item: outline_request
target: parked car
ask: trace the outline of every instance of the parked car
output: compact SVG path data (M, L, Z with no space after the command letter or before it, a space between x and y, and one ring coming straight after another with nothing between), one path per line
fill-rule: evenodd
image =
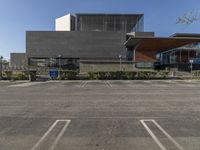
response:
M193 63L194 64L200 64L200 58L196 58Z
M154 62L154 69L157 70L165 70L165 65L163 65L159 62Z

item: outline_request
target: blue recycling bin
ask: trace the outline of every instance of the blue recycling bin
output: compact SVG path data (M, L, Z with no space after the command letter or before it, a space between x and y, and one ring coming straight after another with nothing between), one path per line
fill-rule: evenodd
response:
M55 80L54 79L58 78L59 73L58 69L50 69L49 71L49 75L51 78L51 79Z

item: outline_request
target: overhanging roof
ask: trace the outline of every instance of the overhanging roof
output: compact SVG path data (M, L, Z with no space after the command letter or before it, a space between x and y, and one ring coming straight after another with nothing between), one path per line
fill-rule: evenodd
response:
M159 51L164 51L180 47L186 45L198 42L200 42L200 37L131 37L126 41L125 45L126 47L130 47L134 48L138 51L141 50L156 51L161 50Z
M145 15L141 13L76 13L76 15L81 16L134 16L141 17Z
M192 38L196 37L200 37L200 34L198 33L176 33L170 36L171 37L194 37Z

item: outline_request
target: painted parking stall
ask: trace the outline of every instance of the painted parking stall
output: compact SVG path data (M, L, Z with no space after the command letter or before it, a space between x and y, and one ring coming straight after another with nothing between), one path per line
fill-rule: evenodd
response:
M151 136L155 142L160 148L162 150L167 150L166 145L165 147L163 143L161 143L161 142L152 131L147 124L148 122L152 122L167 138L173 143L178 150L184 150L184 148L171 137L172 136L168 134L155 120L140 120L141 123Z
M142 150L199 150L200 131L199 130L200 120L199 109L200 111L199 92L200 82L188 82L175 80L171 82L150 80L149 82L139 81L114 81L110 80L94 81L87 81L81 80L79 81L49 81L44 84L39 84L30 86L11 88L10 83L0 86L0 144L2 149L16 150L20 149L25 150L30 149L41 150L63 150L67 149L86 150L94 149L99 150L105 149L116 150L129 150L133 149ZM194 87L188 86L191 83ZM161 86L166 84L167 86Z
M51 145L46 144L43 146L48 147L50 148L46 148L44 149L54 150L56 147L59 141L62 137L67 128L71 121L72 120L56 120L44 134L39 140L33 147L33 148L30 149L33 150L37 150L45 148L43 147L42 146L43 142L47 139L48 139L48 137L51 133L56 127L56 125L57 127L59 123L64 123L64 125L61 129L57 136L56 137L53 141Z

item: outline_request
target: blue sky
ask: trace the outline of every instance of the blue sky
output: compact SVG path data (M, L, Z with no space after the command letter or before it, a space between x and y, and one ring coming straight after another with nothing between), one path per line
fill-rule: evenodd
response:
M145 31L155 31L157 36L168 36L176 32L185 32L200 33L200 22L198 21L191 25L182 25L176 24L177 17L181 16L185 13L192 11L199 12L200 6L200 0L0 0L0 55L2 55L9 60L10 52L25 52L25 31L29 30L33 31L35 30L39 31L43 30L48 31L54 31L54 22L55 18L59 17L68 13L132 13L144 13L145 17L144 19L145 27Z

